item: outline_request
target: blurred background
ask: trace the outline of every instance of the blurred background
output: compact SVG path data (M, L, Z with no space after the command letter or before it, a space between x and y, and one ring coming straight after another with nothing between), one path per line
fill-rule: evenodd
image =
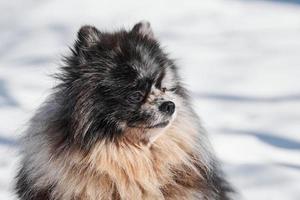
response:
M159 0L144 1L136 0L117 1L31 0L0 0L0 165L0 200L13 200L12 182L17 166L18 139L21 135L28 120L38 106L50 92L56 82L49 76L57 71L62 55L68 53L68 46L71 46L81 25L92 24L102 30L116 30L121 27L130 28L137 22L144 19L150 21L157 37L171 56L176 59L185 83L192 93L195 107L210 135L211 140L229 178L241 195L240 199L251 200L300 200L300 0L278 0L274 1L260 0L199 0L195 1Z

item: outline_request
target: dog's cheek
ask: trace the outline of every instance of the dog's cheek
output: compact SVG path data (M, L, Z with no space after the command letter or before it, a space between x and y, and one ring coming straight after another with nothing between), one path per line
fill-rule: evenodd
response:
M141 108L141 113L143 113L147 115L147 120L152 121L156 118L157 118L158 112L159 112L158 110L158 106L154 104L149 103L145 103Z

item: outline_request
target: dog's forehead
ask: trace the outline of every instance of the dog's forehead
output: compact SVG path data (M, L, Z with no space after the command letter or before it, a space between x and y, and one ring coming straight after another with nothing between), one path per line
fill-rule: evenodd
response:
M159 72L151 69L152 70L144 70L144 68L142 67L137 67L135 70L136 75L134 77L136 78L132 79L128 78L127 80L131 85L141 89L145 89L149 87L154 84L159 74Z
M146 68L143 63L139 63L125 65L121 65L116 68L110 73L111 75L106 78L112 77L116 84L122 87L133 87L143 89L148 86L153 84L159 75L160 74L159 70L155 69L155 67L149 67L153 69L148 69L148 67L147 66Z
M159 73L160 69L158 64L153 62L154 63L146 62L147 63L141 62L136 62L137 63L133 63L131 66L134 70L135 71L137 76L135 77L139 80L146 79L155 79L156 77Z
M162 68L158 62L156 57L151 50L150 50L145 47L141 45L137 45L136 48L136 53L138 54L138 58L133 58L131 62L131 66L136 70L140 77L140 78L144 78L146 77L150 78L157 75Z
M119 47L115 49L116 53L116 58L117 66L115 70L120 72L115 73L119 75L122 71L121 79L117 78L121 81L127 82L129 84L138 84L138 82L143 82L146 80L155 80L160 73L164 69L161 65L157 56L159 56L159 53L156 48L147 43L143 42L138 42L134 40L129 41L124 40L129 38L124 38L122 39Z

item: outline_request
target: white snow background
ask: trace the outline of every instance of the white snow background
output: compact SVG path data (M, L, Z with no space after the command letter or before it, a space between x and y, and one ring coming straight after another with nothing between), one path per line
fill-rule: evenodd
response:
M129 28L140 20L145 19L150 21L157 37L172 57L177 59L184 81L193 94L195 107L202 119L227 175L241 195L240 199L251 200L300 200L300 1L226 0L169 1L155 0L148 1L132 0L120 1L28 0L0 0L0 184L0 200L15 200L12 190L12 182L17 166L17 141L25 127L26 123L35 110L50 92L50 88L56 84L50 75L57 71L61 56L66 53L76 37L76 32L82 24L91 24L103 30L116 30L121 27Z

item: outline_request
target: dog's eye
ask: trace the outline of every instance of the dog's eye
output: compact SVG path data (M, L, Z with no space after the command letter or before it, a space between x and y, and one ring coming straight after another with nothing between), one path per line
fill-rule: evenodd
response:
M137 91L133 93L128 96L128 100L133 103L137 103L142 101L144 99L144 95L139 91Z
M176 91L177 88L175 87L171 88L167 91L175 92L173 91Z
M163 92L167 92L166 91L172 92L176 91L176 87L170 88L171 89L165 87L161 88L162 93Z

